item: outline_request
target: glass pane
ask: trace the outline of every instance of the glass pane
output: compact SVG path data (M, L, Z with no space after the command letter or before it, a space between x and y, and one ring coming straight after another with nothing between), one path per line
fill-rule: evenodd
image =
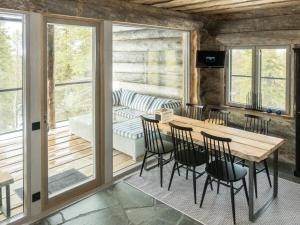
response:
M16 91L0 92L0 101L1 105L0 110L0 134L3 133L12 132L18 130L22 130L23 123L22 102L22 91L20 90L21 91Z
M270 108L280 109L285 110L286 108L286 70L287 62L286 53L287 55L286 49L261 49L261 85L262 103L263 107Z
M55 90L56 109L55 111L56 117L56 121L64 121L76 116L87 114L92 111L92 100L91 83L84 83L82 84L73 84L69 85L57 86Z
M8 89L13 88L22 87L22 65L23 49L22 45L23 41L22 42L23 37L22 32L22 18L15 18L16 21L4 20L0 20L0 68L1 68L0 73L0 89Z
M286 81L284 80L270 79L261 78L262 95L262 99L263 107L277 109L285 110L286 106Z
M252 49L232 49L231 52L231 73L232 75L247 76L252 76Z
M236 103L241 103L245 104L247 101L247 97L249 92L251 92L251 89L252 81L251 77L244 77L232 76L231 79L231 102Z
M67 190L74 188L95 178L94 125L94 88L93 84L95 67L94 60L96 45L94 39L95 31L95 27L57 24L47 24L48 42L48 114L48 124L49 128L48 137L48 193L50 197L62 193Z
M23 212L24 198L24 168L23 170L24 162L24 156L23 120L23 94L22 90L23 68L23 17L19 15L12 15L0 14L0 156L0 170L2 178L8 175L8 179L2 180L2 182L9 183L10 189L10 196L9 194L10 205L9 209L10 215L4 215L2 206L0 212L0 225L4 221ZM2 199L0 199L6 210L6 192L2 191ZM2 189L5 189L3 185Z
M93 30L82 26L76 26L76 30L73 26L59 25L55 25L54 28L55 43L54 47L55 57L55 68L54 66L55 80L56 84L69 82L73 81L84 80L90 80L93 68L93 61L91 60L93 43Z
M281 78L286 79L286 68L287 64L286 59L286 49L261 49L261 77L268 77Z
M248 94L251 92L252 88L252 49L233 49L231 50L230 73L230 91L229 96L230 102L241 104L245 104L247 103L247 99ZM250 104L252 100L248 100L249 102Z

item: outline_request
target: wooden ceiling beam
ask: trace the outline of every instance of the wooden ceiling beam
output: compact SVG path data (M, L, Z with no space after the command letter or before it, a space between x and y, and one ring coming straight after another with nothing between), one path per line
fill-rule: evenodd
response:
M242 1L237 1L234 3L223 4L217 5L202 6L201 4L197 5L192 5L180 7L173 8L174 10L181 11L201 12L212 11L220 10L225 9L241 8L246 7L255 7L261 5L268 5L272 6L273 4L280 3L288 3L292 1L290 0L240 0Z
M300 5L300 1L298 0L291 0L293 1L277 3L269 4L264 4L252 6L248 6L236 8L230 8L217 10L205 11L201 11L201 12L198 10L191 11L191 12L196 13L201 13L204 15L223 14L235 13L240 12L253 10L262 9L283 8L291 6L298 6Z
M198 4L202 2L216 2L213 0L175 0L171 1L165 2L155 4L152 6L164 8L169 8L167 9L171 8L187 5L194 4Z
M254 2L263 1L261 0L220 0L210 1L206 0L205 2L201 2L193 4L188 4L175 7L171 8L174 10L178 10L182 11L187 10L205 8L213 7L226 6L248 2ZM284 0L286 1L288 0Z
M162 3L170 2L173 0L126 0L131 3L141 4L148 5L152 5Z

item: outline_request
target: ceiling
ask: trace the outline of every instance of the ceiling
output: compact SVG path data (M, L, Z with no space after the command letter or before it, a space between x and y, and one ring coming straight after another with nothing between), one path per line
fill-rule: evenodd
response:
M202 15L223 14L235 13L257 9L262 9L283 8L293 6L300 5L300 0L126 0L129 2L138 4L149 5L156 7L189 13L202 14Z

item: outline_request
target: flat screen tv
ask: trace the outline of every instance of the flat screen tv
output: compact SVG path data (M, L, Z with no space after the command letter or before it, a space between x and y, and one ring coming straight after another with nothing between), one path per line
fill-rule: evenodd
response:
M199 68L224 68L225 56L226 51L197 51L196 66Z

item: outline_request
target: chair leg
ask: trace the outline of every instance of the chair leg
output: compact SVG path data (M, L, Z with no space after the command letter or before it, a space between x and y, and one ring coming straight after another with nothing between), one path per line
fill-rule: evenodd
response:
M220 180L218 180L217 187L217 194L219 194L220 184Z
M209 179L210 179L210 176L207 176L204 187L201 199L200 208L201 208L203 203L207 188Z
M268 165L266 160L263 161L266 172L270 187L272 187L272 185L269 172Z
M233 182L230 182L230 186L231 198L232 210L233 216L233 220L234 224L236 224L235 211L235 206L234 191Z
M209 180L210 182L210 187L213 192L213 187L211 178L211 176Z
M186 180L188 180L189 167L187 165L186 172Z
M161 155L159 155L159 160L160 174L160 186L163 187L163 156Z
M171 152L170 155L169 160L172 160L173 154L173 152Z
M196 187L196 174L195 167L193 167L193 182L194 196L194 200L195 204L197 204L197 200Z
M244 189L247 202L248 206L249 204L249 197L247 187L246 180L244 177L242 180Z
M174 163L171 175L169 183L168 190L170 190L170 189L174 175L176 168L179 168L177 166L177 162L174 162Z
M141 171L140 172L140 176L142 176L142 174L145 164L147 156L147 152L146 150L142 164Z
M257 178L256 167L256 163L254 163L254 181L255 195L257 199L258 194L257 193Z
M180 169L177 163L177 168L178 176L180 176Z

